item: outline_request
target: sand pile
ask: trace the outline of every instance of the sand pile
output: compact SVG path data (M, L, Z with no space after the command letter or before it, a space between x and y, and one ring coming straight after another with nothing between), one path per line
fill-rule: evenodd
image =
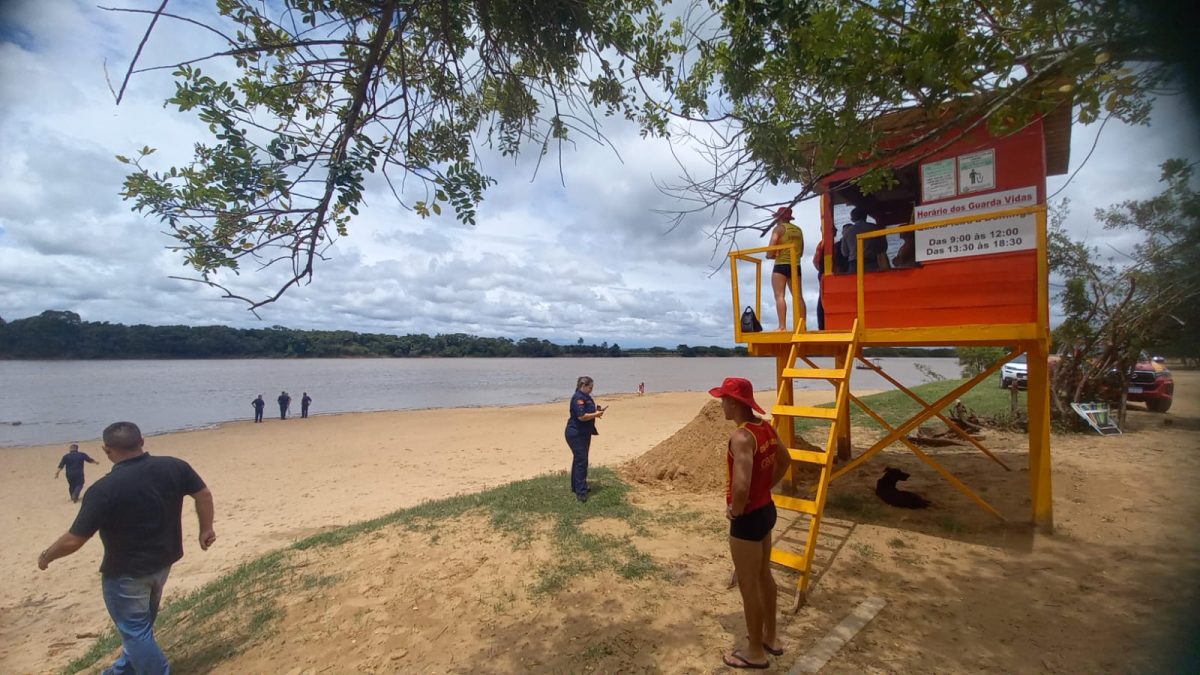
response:
M619 470L626 479L642 483L666 483L677 488L705 492L724 489L726 478L725 456L729 437L736 425L724 418L721 402L715 399L704 405L697 416L680 430L645 453L621 466Z
M728 439L735 427L734 423L725 419L719 399L706 404L694 419L672 436L663 441L641 456L622 465L618 470L625 479L645 484L665 484L674 488L702 492L723 491L726 483L726 456ZM800 449L819 449L798 437L794 447Z

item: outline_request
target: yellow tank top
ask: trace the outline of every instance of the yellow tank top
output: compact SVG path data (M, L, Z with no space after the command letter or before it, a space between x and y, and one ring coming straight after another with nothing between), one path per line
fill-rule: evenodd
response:
M799 227L792 222L785 223L783 235L781 239L778 243L781 245L787 245L794 241L797 247L797 254L802 257L804 253L803 234ZM778 265L792 265L791 253L790 249L780 250L775 262Z

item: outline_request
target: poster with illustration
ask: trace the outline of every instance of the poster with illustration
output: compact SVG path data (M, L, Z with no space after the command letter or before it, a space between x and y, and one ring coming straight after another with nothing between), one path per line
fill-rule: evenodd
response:
M958 186L960 194L986 191L995 189L995 154L993 148L982 151L961 155L957 158L958 166Z

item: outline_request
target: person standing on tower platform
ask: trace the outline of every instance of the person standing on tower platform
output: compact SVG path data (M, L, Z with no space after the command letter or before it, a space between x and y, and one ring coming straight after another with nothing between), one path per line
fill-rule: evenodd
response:
M775 260L771 278L778 319L777 331L787 331L787 299L793 268L792 249L770 251L766 252L766 258ZM792 210L788 207L781 207L775 211L773 228L769 246L774 246L795 243L797 260L803 255L803 233L792 221ZM803 307L803 300L799 299L801 304L799 315L802 321L806 311ZM795 273L800 274L799 266L796 264Z

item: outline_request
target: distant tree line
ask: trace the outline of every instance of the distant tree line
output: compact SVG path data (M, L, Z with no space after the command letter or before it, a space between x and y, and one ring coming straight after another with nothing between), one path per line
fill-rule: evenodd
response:
M129 325L83 321L75 312L47 310L36 316L6 322L0 317L0 358L13 359L297 358L368 357L547 357L570 356L595 357L649 356L747 356L745 347L696 346L680 345L674 349L656 347L623 350L618 344L584 344L582 337L573 345L558 345L547 340L528 337L520 339L482 337L459 333L431 336L423 334L396 335L345 331L295 330L280 326L258 329L240 329L221 326L169 326Z
M957 349L952 347L934 348L910 347L868 347L863 349L864 356L874 358L890 357L899 358L922 358L953 357L957 356Z

